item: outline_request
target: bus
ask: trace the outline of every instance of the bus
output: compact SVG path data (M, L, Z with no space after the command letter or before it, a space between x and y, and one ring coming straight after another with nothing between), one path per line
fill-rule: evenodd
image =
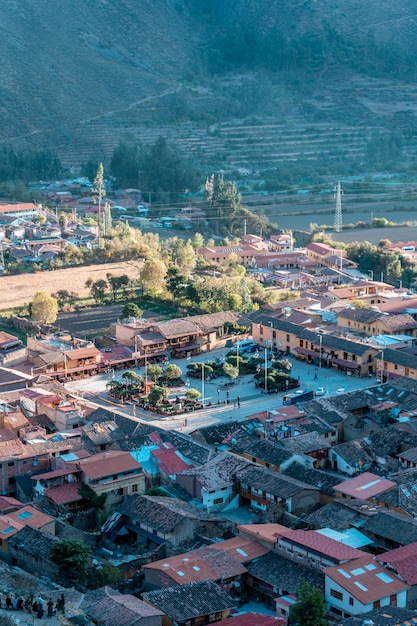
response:
M315 395L313 390L300 389L293 393L289 393L283 396L283 406L287 406L296 404L314 399Z

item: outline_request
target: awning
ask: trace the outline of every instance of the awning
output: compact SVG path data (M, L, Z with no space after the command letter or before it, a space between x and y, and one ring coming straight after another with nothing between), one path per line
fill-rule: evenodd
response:
M166 348L165 350L153 352L147 352L145 356L145 354L139 354L138 359L144 359L146 355L147 360L149 358L150 358L162 356L166 356L167 352Z
M176 347L171 345L171 350L173 350L176 352L185 352L195 350L200 348L200 345L196 343L194 343L186 346L180 347Z
M360 364L350 361L343 359L334 359L331 364L334 364L349 368L350 369L356 369L360 368Z
M313 350L311 350L304 348L300 347L296 347L293 351L299 354L317 357L318 358L319 356L317 352Z

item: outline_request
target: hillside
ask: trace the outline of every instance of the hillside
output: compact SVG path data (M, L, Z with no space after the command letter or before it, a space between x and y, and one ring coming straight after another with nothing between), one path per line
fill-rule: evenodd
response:
M88 0L41 0L2 0L2 28L6 35L0 39L1 116L0 123L2 142L20 146L56 148L64 164L76 166L90 158L106 160L121 138L148 144L162 134L180 146L204 169L219 167L262 169L301 159L315 161L325 155L329 161L363 160L369 138L374 131L396 130L405 138L404 151L409 160L414 159L416 127L415 50L417 43L417 25L409 2L385 0L346 0L329 4L328 0L178 0Z

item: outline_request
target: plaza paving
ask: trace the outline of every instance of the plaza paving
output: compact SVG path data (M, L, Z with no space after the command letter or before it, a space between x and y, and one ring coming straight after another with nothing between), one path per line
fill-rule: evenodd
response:
M108 397L106 385L114 377L121 380L123 369L110 374L101 374L97 376L67 383L67 388L74 393L110 410L165 429L176 429L189 432L201 427L230 420L243 420L255 413L281 407L284 393L267 395L262 388L256 387L253 375L239 376L237 380L231 381L225 377L218 378L204 382L204 409L183 415L168 417L157 416L132 406L115 403ZM327 389L326 397L336 394L338 390L343 389L347 392L376 384L376 378L361 378L326 368L319 368L289 357L293 365L292 376L300 379L300 388L314 390L321 386ZM172 396L183 394L191 387L203 392L201 378L186 378L186 367L189 362L205 362L216 358L222 360L227 353L228 349L220 349L194 357L190 360L184 359L174 359L169 362L179 365L183 372L183 379L187 384L170 392ZM135 370L144 377L144 367ZM240 407L236 406L238 396L240 400ZM264 360L260 354L260 361L263 367Z

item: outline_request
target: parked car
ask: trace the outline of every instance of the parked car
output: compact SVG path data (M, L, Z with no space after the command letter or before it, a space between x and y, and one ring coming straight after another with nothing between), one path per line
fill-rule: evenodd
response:
M345 388L338 388L336 392L336 394L340 394L338 395L342 394L346 393L346 392Z
M327 392L326 388L324 387L318 387L315 392L315 395L318 396L324 396Z

